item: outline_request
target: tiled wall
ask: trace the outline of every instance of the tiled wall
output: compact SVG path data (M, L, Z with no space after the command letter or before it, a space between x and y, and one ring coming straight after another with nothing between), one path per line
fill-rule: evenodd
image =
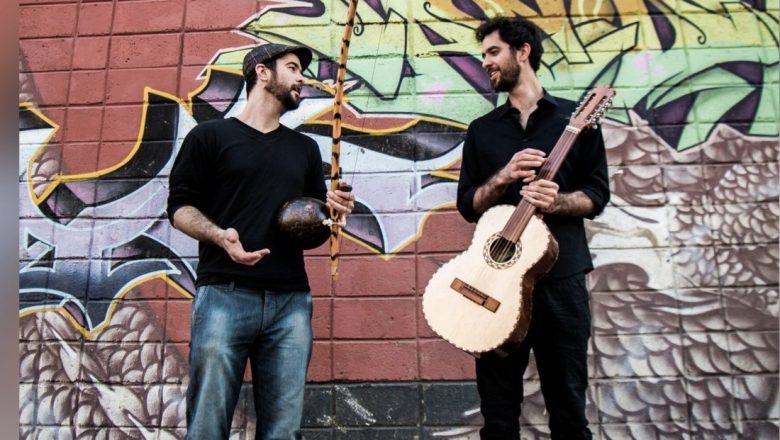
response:
M603 214L587 225L596 270L590 274L592 321L588 417L597 438L778 438L780 407L778 400L778 58L778 1L693 2L674 0L556 2L459 0L421 2L361 0L350 52L341 165L361 204L346 228L338 282L331 283L327 247L308 253L307 264L313 290L315 340L304 424L307 438L476 438L479 417L472 359L433 335L421 314L420 295L434 270L469 245L472 228L453 209L462 140L468 123L506 99L491 92L472 30L484 16L521 14L533 18L548 35L540 78L551 93L578 100L592 83L611 84L618 94L604 126L613 199ZM234 115L244 104L239 64L247 48L259 41L298 43L315 51L301 108L284 116L282 122L318 140L327 166L330 161L329 107L347 2L311 0L118 0L114 1L22 0L20 8L19 246L20 308L20 438L183 438L187 348L197 244L169 226L164 216L168 172L183 137L197 122ZM523 417L523 438L546 438L546 416L534 367L528 370ZM235 415L234 438L252 438L255 424L248 392Z

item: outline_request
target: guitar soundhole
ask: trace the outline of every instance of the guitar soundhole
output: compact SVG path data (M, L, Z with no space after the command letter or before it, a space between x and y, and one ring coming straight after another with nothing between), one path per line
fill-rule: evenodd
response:
M491 257L495 262L500 263L505 263L509 261L514 254L515 248L515 244L503 238L498 238L500 239L495 240L490 247L490 253Z
M494 234L487 242L483 253L486 260L489 265L497 269L503 269L512 265L519 258L520 252L520 245L504 238L499 234Z

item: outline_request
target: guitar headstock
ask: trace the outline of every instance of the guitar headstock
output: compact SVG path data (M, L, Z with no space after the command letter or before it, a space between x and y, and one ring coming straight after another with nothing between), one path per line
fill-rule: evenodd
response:
M611 105L615 92L610 86L597 86L592 89L580 103L570 119L570 125L580 129L586 128L588 126L595 128Z

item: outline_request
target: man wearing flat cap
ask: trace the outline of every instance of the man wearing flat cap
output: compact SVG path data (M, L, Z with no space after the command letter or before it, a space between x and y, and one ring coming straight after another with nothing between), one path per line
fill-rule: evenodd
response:
M172 168L167 213L173 226L200 242L196 284L197 293L193 301L187 399L187 439L228 439L234 411L238 401L247 359L251 368L258 439L299 439L305 380L312 347L312 302L302 251L287 245L280 239L275 222L276 213L285 202L303 196L318 198L343 215L351 213L355 198L348 192L326 190L319 147L312 139L280 124L280 115L299 106L303 81L302 71L311 63L312 55L308 48L265 43L252 49L244 58L243 73L246 84L246 106L236 117L202 122L188 133Z

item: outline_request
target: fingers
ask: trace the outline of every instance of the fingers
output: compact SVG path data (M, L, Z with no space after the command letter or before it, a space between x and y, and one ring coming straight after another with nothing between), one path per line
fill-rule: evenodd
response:
M352 186L346 182L342 180L339 181L338 189L345 192L351 192L352 190Z
M542 209L543 211L549 209L555 201L558 193L559 186L554 182L547 180L536 180L523 187L520 192L520 195L527 201L538 208Z
M264 257L270 254L270 250L266 248L257 251L249 252L245 251L242 244L239 239L239 233L233 228L228 228L223 233L222 240L223 238L222 246L234 262L246 265L253 265L260 261Z
M515 154L505 168L502 176L504 180L513 181L521 179L525 183L533 181L536 177L536 170L544 164L546 154L539 150L531 148L527 148Z
M516 153L511 162L514 167L524 169L537 168L543 165L545 159L543 153L541 156L536 154L528 154L526 150Z
M235 262L246 265L254 265L271 252L266 248L261 250L251 252L247 252L242 249L230 254L231 257Z
M528 187L532 188L539 191L549 193L556 193L559 189L559 185L552 181L544 179L540 179L535 181L528 185Z
M328 191L326 198L326 204L340 213L345 214L351 213L355 205L355 197L353 193L339 190L334 191Z
M549 196L544 194L532 192L524 189L519 192L523 198L523 199L540 209L544 210L550 207L554 201L554 197Z
M546 153L540 150L532 148L528 148L521 150L518 154L524 154L542 157L542 158L546 156Z
M260 261L264 257L270 254L270 250L266 248L258 251L250 252L245 253L242 261L238 261L244 264L249 265L253 265Z

